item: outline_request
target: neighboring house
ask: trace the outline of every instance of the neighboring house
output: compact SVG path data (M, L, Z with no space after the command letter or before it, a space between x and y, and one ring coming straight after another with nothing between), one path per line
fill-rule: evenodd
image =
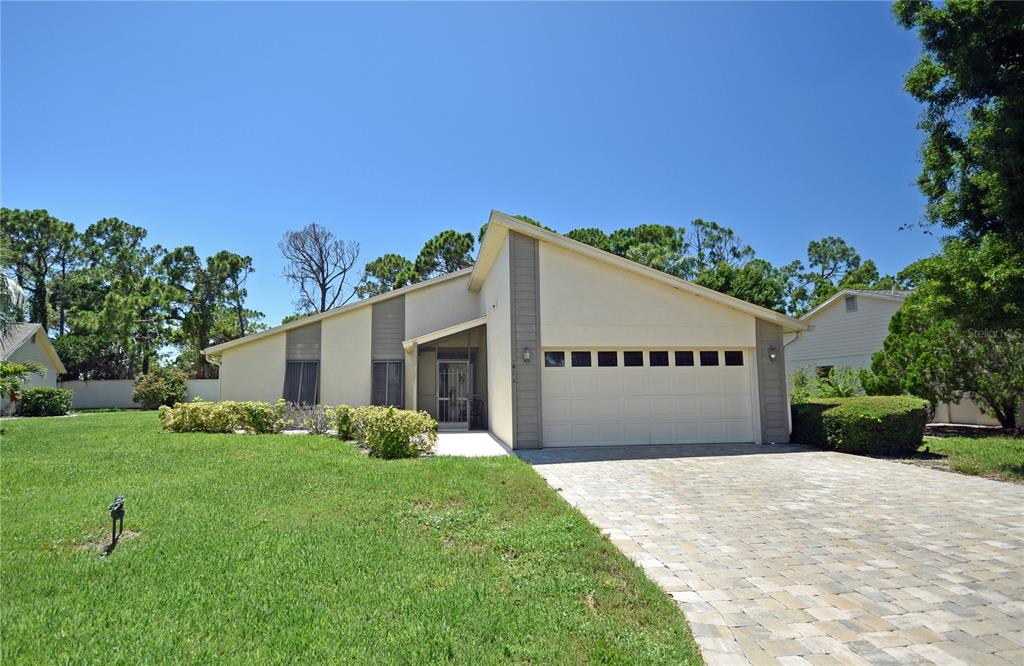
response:
M824 375L833 367L846 366L857 368L870 368L872 355L881 349L888 334L889 321L911 292L895 290L843 289L799 319L812 327L810 331L788 335L786 347L787 374L792 375L798 368L805 368L814 373Z
M65 372L65 368L42 326L36 323L15 324L7 336L0 338L0 357L4 361L15 363L35 362L46 368L46 375L41 377L33 372L22 387L26 388L37 386L56 387L58 375ZM5 413L8 406L8 397L3 395L0 399L0 413Z
M870 368L872 355L881 349L888 334L890 320L911 292L899 290L843 289L801 317L801 321L811 326L811 330L788 334L785 348L788 376L802 368L813 374L824 376L834 367ZM939 403L932 422L977 425L999 425L996 419L983 413L970 399L966 398L959 403Z
M585 445L788 441L790 429L783 334L808 329L804 322L671 276L493 211L475 266L207 349L205 355L220 366L221 400L287 400L337 405L387 404L424 410L436 417L442 429L486 429L512 449Z

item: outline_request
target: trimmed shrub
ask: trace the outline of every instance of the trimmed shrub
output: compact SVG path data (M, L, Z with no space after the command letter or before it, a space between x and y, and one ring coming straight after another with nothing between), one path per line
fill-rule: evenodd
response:
M189 403L179 403L171 407L162 404L159 409L159 416L164 430L178 432L232 433L238 425L239 420L236 402L205 402L198 398L194 401Z
M913 454L921 444L929 410L929 401L908 396L864 396L849 398L820 399L792 406L794 442L851 453L875 455L906 456Z
M353 432L359 443L367 449L371 456L386 458L401 458L416 457L433 451L437 440L437 422L428 414L422 411L402 410L392 407L369 406L356 408L352 412Z
M186 396L187 386L187 376L184 372L171 368L158 368L138 379L132 396L133 401L140 403L144 409L155 409L162 405L171 406L184 401Z
M346 441L354 439L353 424L353 409L347 405L339 405L334 411L337 436L341 439Z
M285 429L291 422L285 416L287 405L283 399L279 399L276 403L271 404L262 402L254 401L230 403L233 407L237 421L236 426L251 434L267 434L278 433Z
M72 402L72 391L68 389L60 389L48 387L32 387L23 389L19 403L20 413L25 416L56 416L68 414L71 410Z
M825 446L826 438L822 418L824 411L841 403L842 399L834 398L830 399L805 397L803 402L796 403L791 406L792 420L792 426L791 441L814 446Z
M923 399L907 396L874 396L848 400L826 411L823 416L826 440L838 450L849 453L895 456L910 456L921 446L931 404Z

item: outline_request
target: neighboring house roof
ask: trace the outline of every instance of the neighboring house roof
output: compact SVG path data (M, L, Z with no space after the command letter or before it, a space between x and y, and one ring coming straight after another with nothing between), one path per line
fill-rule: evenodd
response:
M401 288L376 296L358 301L320 313L314 314L247 336L209 347L202 351L207 356L218 354L225 349L244 344L313 323L404 294L460 277L468 275L473 268L467 268Z
M499 211L492 210L470 283L470 289L476 291L482 286L499 252L505 233L510 230L578 253L593 259L643 276L665 285L765 320L780 324L785 332L808 330L809 326L797 319L671 275L660 270L654 269L509 216Z
M37 323L20 323L14 325L8 335L0 337L0 358L6 361L20 348L29 342L37 332L42 331L43 335L37 337L37 341L48 355L53 363L54 367L58 373L65 373L66 369L41 325Z
M840 299L852 295L861 295L877 299L902 302L912 293L910 290L887 290L865 289L848 288L841 290L811 310L800 317L800 321L808 321Z

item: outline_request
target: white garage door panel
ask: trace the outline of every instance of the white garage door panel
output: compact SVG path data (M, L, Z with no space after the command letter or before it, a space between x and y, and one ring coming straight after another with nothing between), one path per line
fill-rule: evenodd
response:
M744 366L638 367L542 368L544 446L749 442L754 440L749 354L745 353Z

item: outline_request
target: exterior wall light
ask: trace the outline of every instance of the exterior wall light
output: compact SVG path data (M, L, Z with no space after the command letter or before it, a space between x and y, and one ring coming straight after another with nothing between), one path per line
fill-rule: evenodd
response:
M530 352L528 348L524 348L522 352L522 359L524 363L529 363L531 357Z
M777 359L777 347L774 345L770 345L768 349L768 355L770 362L775 363Z

